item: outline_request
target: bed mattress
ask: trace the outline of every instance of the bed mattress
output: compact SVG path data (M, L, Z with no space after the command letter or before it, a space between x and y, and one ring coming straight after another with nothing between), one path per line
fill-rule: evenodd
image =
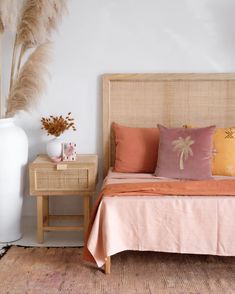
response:
M228 256L235 256L235 196L141 196L134 196L104 197L99 206L89 237L87 244L88 249L94 258L98 266L102 266L107 256L111 256L119 252L126 250L153 251L198 254L204 254ZM103 184L146 182L168 181L176 181L171 179L157 178L150 174L139 174L117 173L110 170ZM216 177L215 179L220 179L223 177Z

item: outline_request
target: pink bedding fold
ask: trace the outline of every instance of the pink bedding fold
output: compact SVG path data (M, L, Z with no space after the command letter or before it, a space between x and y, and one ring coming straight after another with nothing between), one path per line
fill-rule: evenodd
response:
M84 259L95 262L99 265L103 265L105 257L111 254L125 250L138 250L139 246L136 246L136 242L143 243L143 234L145 235L145 246L140 250L149 250L164 251L162 240L155 241L151 243L153 238L150 236L156 231L160 231L151 222L155 223L155 218L146 214L151 213L155 215L148 203L154 204L163 205L164 201L160 202L155 200L158 196L161 200L164 195L169 199L169 194L174 205L173 197L183 196L188 199L192 198L187 196L196 196L198 201L198 196L208 196L213 198L213 202L214 198L227 195L231 197L234 206L235 185L235 179L203 180L205 181L171 181L163 180L153 181L150 176L145 182L140 182L130 183L123 182L112 184L105 184L97 199L93 212L86 239L84 250ZM124 246L119 244L125 243L125 234L121 233L121 238L116 240L112 246L110 239L112 228L110 224L119 231L124 230L127 240L134 233L125 229L128 228L134 230L129 224L132 224L134 220L129 217L130 211L129 207L125 208L125 203L135 202L139 204L139 197L142 202L141 206L147 207L145 213L138 211L141 215L141 221L152 231L149 235L139 232L128 245ZM193 253L200 253L215 254L215 251L205 250L188 250L187 248L186 252ZM120 214L115 218L108 212L108 204L114 212L116 208ZM166 251L179 252L167 244ZM134 208L132 212L136 219L140 220ZM119 217L122 219L128 219L128 223L121 223ZM174 219L175 210L173 206L172 211L172 216ZM201 221L200 212L196 209L200 221ZM114 198L114 201L106 201L110 197ZM134 201L123 200L128 198L133 198ZM208 204L208 197L205 201L200 201ZM147 219L151 219L150 223L146 224ZM164 226L168 226L166 218ZM119 206L123 207L122 211L119 210ZM119 203L117 207L114 206L115 203ZM161 217L162 211L157 217ZM193 221L194 227L197 222ZM122 175L119 175L119 182ZM115 196L118 196L119 202ZM119 222L119 228L116 227ZM194 229L199 230L196 226ZM148 198L152 198L151 202ZM191 221L188 225L192 225ZM166 240L166 244L170 241ZM180 216L177 213L177 218Z

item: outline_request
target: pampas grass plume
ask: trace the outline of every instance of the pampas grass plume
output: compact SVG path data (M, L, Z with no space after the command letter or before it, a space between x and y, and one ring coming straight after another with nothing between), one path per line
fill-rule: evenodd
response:
M21 45L25 47L25 49L36 46L48 41L53 30L56 30L62 19L63 14L67 11L66 0L26 0L23 6L21 20L18 27L17 38L17 45Z
M12 58L10 80L9 94L6 102L7 106L7 117L12 116L17 112L21 110L28 110L31 106L41 95L45 87L45 74L47 71L47 64L50 59L50 40L53 31L57 29L65 12L67 12L67 0L24 0L22 5L19 19L16 17L18 6L21 1L17 0L0 0L0 33L4 31L7 26L13 25L13 21L18 20ZM33 52L29 55L25 53L31 48ZM0 89L1 106L4 104ZM1 107L1 117L5 116L2 112L3 107Z
M18 26L16 40L16 45L22 45L25 49L28 48L36 46L39 44L44 43L46 38L46 29L44 25L43 13L43 0L26 0L22 8L21 18Z
M47 72L47 64L50 59L51 43L46 43L38 46L35 50L28 58L24 65L23 65L17 78L14 82L8 98L7 117L12 116L17 112L21 110L28 111L30 107L34 104L43 93L46 87L46 83L45 79Z
M0 0L0 32L2 32L3 33L5 29L8 29L12 31L13 32L15 32L17 25L19 9L19 5L20 1L18 0Z

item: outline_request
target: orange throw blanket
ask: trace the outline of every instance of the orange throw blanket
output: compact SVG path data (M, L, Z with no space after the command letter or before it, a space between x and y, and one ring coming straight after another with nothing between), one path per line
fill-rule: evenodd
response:
M170 181L133 183L129 183L111 184L105 185L99 194L94 207L91 217L88 229L86 235L84 249L84 260L95 262L87 247L87 243L96 215L99 205L103 197L124 196L162 196L166 195L179 196L235 196L235 179L227 180L214 180L188 181Z

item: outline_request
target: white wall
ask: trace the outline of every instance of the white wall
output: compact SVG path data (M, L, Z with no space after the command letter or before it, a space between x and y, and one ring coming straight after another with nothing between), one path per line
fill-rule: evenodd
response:
M48 91L41 100L39 105L29 114L21 114L18 118L19 124L23 126L29 136L30 148L30 159L34 158L36 154L44 152L46 137L45 133L40 130L40 117L52 114L65 114L70 111L76 119L78 129L77 133L67 132L63 138L78 142L78 152L83 153L97 153L101 156L102 141L101 106L101 75L105 73L152 72L233 72L235 68L235 27L234 23L235 5L234 0L91 0L69 0L69 15L65 17L59 33L55 37L55 41L53 63L50 69L51 79L48 84ZM69 200L60 199L52 204L54 212L63 212L67 205L68 212L73 212L75 205L81 205L75 198ZM27 197L24 206L24 214L36 214L35 199Z

